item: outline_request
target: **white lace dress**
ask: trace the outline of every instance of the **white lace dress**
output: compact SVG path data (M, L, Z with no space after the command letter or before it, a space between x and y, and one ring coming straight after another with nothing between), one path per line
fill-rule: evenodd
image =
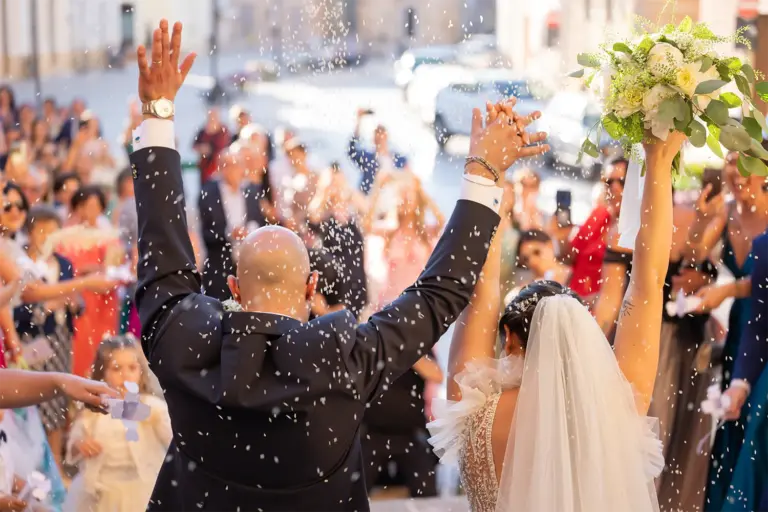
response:
M503 392L521 386L524 369L524 360L519 357L508 356L497 360L489 358L474 360L466 364L465 370L454 377L461 390L461 400L456 402L437 399L433 405L434 421L427 425L432 436L429 440L443 464L458 464L463 488L466 493L472 512L498 512L499 487L493 455L492 434L494 420L499 400ZM652 479L659 474L664 464L661 444L651 427L653 421L647 421L648 427L643 437L648 442L644 450L647 454L645 471L652 486ZM506 505L503 510L510 509Z

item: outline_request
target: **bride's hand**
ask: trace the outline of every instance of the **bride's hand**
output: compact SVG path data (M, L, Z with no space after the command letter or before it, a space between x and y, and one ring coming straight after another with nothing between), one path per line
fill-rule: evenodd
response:
M503 104L499 104L492 109L488 109L488 115L484 124L482 114L478 108L473 110L472 130L469 155L480 157L486 160L500 172L504 172L517 160L521 158L539 155L549 150L549 145L533 146L528 146L526 140L530 143L540 142L546 138L546 134L542 132L528 135L523 129L541 115L537 112L529 116L520 117L512 110L517 100L513 98Z
M674 158L680 151L684 142L688 139L684 133L678 131L674 131L668 134L666 141L656 138L648 132L644 140L643 145L646 155L646 160L663 161L671 163Z

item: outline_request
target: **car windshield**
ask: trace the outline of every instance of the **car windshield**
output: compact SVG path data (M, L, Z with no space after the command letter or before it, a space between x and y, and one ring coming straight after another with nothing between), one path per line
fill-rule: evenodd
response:
M526 82L514 81L497 81L493 83L493 87L497 90L498 93L505 97L513 96L519 99L533 99L533 97Z
M601 117L601 111L597 106L593 104L589 104L586 109L584 115L583 120L583 124L587 127L591 128L593 126L597 124Z

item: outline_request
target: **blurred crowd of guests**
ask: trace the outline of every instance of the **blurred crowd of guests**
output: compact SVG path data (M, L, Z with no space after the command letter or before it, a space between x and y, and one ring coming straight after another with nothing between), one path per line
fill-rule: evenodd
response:
M73 409L63 396L36 408L3 412L0 439L0 494L12 497L32 471L43 471L54 484L51 503L56 510L129 511L136 496L148 496L172 433L164 402L137 344L141 325L131 302L137 258L137 222L131 170L117 168L108 143L101 137L98 119L81 99L63 107L48 98L40 108L16 103L11 88L0 88L0 157L2 201L0 216L0 325L5 357L0 363L89 376L121 388L125 381L137 382L152 411L138 443L125 443L120 421ZM307 144L291 128L272 133L256 123L246 111L237 112L231 127L212 109L191 145L198 156L200 196L188 199L190 231L206 293L223 301L230 298L226 277L235 273L240 242L255 228L275 223L295 230L305 242L321 284L311 310L316 317L346 307L362 320L394 299L419 277L446 219L409 165L408 157L393 150L385 125L375 127L372 134L361 133L361 121L372 113L361 108L346 156L358 171L358 183L351 183L340 161L318 166ZM675 238L666 278L662 352L651 416L659 417L668 466L657 484L662 510L722 510L735 483L754 467L752 450L741 448L758 423L746 421L750 412L768 406L768 391L755 392L766 361L744 361L744 332L751 319L749 299L750 279L756 255L751 242L768 228L768 193L764 178L740 176L733 155L728 155L723 169L708 169L703 191L677 194L674 212ZM533 169L518 169L507 176L499 233L503 237L502 296L512 294L533 280L551 280L567 285L587 301L610 341L631 269L632 254L618 245L618 221L629 162L621 159L605 163L591 213L581 226L570 222L570 201L563 201L553 213L539 209L542 177ZM435 358L425 357L407 374L391 383L387 392L366 413L363 436L367 487L403 486L412 497L437 496L436 459L428 446L426 429L432 397L441 391L444 376ZM699 445L714 426L699 407L711 382L718 382L738 406L737 420L716 431L714 444ZM132 131L143 119L134 103L124 137L124 151L131 152ZM680 312L678 296L698 296L702 303L692 311ZM733 299L726 326L710 313Z

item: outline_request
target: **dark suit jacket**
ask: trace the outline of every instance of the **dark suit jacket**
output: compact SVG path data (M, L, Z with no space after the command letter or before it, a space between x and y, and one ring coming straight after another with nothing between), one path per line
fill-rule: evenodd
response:
M198 207L200 215L203 241L206 248L207 257L204 265L203 284L206 294L217 299L224 300L232 297L227 285L227 276L235 273L235 266L232 256L232 248L227 231L227 221L222 199L219 180L212 180L202 184ZM265 225L265 220L260 209L260 200L263 196L261 186L251 184L244 188L244 196L246 204L246 222L255 222L260 226Z
M735 362L733 378L746 380L752 385L756 384L768 360L768 232L753 240L753 252L755 263L751 277L750 318L743 333L739 348L739 354Z
M142 344L152 369L163 386L173 426L173 440L156 483L149 510L176 511L295 511L368 510L359 438L364 407L427 352L468 304L477 277L485 261L490 240L500 220L498 215L483 205L460 200L420 279L392 304L360 326L346 310L319 318L309 323L266 313L224 312L220 301L201 294L201 283L187 231L179 153L166 148L146 148L132 154L139 225L139 261L136 299L143 330Z

